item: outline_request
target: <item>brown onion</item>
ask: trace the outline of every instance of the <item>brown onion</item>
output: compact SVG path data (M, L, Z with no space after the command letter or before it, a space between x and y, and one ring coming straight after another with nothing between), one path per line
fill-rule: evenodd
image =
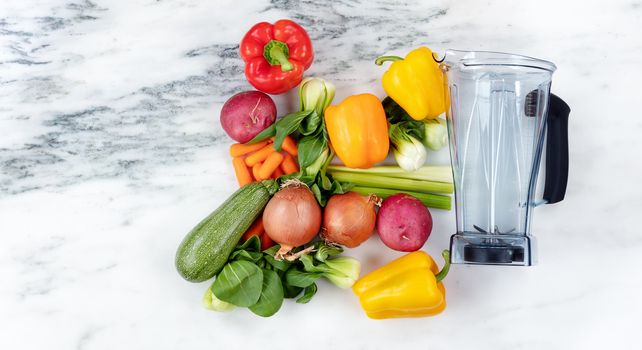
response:
M274 241L281 245L278 255L282 255L288 252L293 248L308 243L316 236L320 229L321 223L321 209L312 192L302 183L291 183L276 193L269 201L263 213L263 223L266 234Z
M351 248L356 247L369 238L373 232L376 221L376 214L375 207L379 200L376 196L363 196L355 192L347 192L349 193L333 195L329 200L324 210L323 227L322 237L329 242L339 244Z

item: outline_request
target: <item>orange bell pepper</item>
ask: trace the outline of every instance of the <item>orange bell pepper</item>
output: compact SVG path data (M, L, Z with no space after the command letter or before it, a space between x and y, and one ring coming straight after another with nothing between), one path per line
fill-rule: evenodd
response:
M370 93L350 96L337 105L330 106L325 110L324 117L330 141L337 155L346 166L353 168L370 168L376 163L384 160L387 156L389 150L388 127L384 109L378 98Z

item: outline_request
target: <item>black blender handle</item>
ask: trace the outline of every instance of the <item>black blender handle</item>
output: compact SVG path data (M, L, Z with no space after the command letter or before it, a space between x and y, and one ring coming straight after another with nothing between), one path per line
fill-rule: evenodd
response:
M545 185L543 197L547 204L557 203L563 200L565 195L568 180L569 160L568 133L568 119L570 112L570 107L560 98L553 94L550 94L549 107L547 119L547 135Z

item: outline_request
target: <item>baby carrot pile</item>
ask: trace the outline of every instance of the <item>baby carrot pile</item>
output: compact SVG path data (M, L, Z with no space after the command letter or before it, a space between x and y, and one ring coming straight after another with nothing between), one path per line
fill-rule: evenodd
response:
M230 154L233 158L232 162L239 185L242 186L252 182L264 180L270 178L278 178L279 176L291 174L299 171L297 162L295 158L298 154L296 142L291 137L287 136L282 145L282 152L277 152L273 146L273 139L265 140L252 145L236 143L230 146Z

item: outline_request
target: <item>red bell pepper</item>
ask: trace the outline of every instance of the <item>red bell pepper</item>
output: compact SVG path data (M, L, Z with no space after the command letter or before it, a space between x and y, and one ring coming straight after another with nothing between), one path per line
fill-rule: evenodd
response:
M281 94L297 86L302 80L304 71L311 66L313 59L313 50L310 38L304 29L296 23L290 20L279 20L273 24L263 22L255 24L244 36L240 45L240 55L246 64L245 73L248 82L261 91L272 94Z

